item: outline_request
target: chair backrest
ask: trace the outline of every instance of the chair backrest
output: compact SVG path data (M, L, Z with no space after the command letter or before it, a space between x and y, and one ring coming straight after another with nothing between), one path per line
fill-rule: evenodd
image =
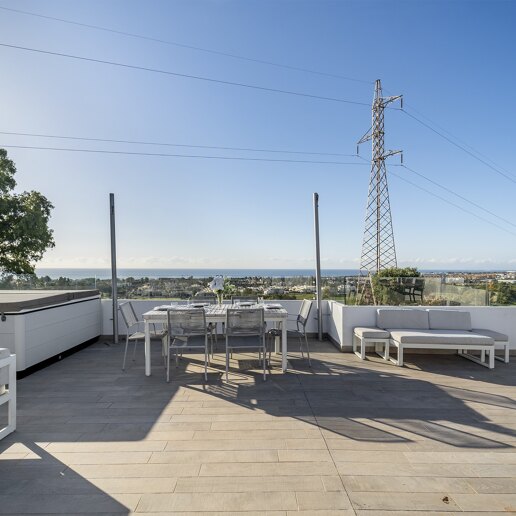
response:
M298 325L302 325L303 329L306 326L312 306L313 301L304 299L302 302L299 313L297 317L297 321Z
M198 295L190 299L190 302L193 303L199 302L211 304L215 304L219 301L218 300L215 294L211 295L209 293Z
M265 330L264 321L264 308L228 308L226 318L226 331L227 335L240 335L244 336L249 335L263 335Z
M133 326L139 322L134 309L131 302L124 302L119 305L119 307L122 317L127 328L129 328Z
M203 335L207 334L206 316L203 308L173 308L167 310L167 329L171 337L176 336L186 336Z
M257 303L258 301L258 296L232 296L231 299L232 304L237 304L243 302L250 302Z

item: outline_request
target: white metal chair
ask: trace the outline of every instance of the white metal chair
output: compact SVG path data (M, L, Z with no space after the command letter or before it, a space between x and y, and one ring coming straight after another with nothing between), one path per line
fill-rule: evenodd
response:
M265 333L264 312L264 308L228 308L226 316L226 381L228 381L230 352L236 350L257 349L259 353L259 360L261 355L263 356L263 376L266 381L266 348Z
M289 318L288 320L296 322L296 329L287 329L287 338L296 337L299 339L301 356L304 358L303 345L303 339L305 344L309 366L311 367L311 362L308 341L306 331L306 327L312 307L313 301L304 299L302 302L298 315L294 318ZM268 331L268 335L272 341L276 338L281 337L281 330L274 328ZM272 342L269 342L269 363L271 359Z
M145 333L140 329L140 325L144 325L144 321L138 319L137 315L131 302L120 303L119 308L126 327L126 341L123 361L122 370L125 370L126 360L129 342L134 342L133 357L133 363L135 360L136 348L139 341L145 342ZM154 325L150 333L151 339L161 339L163 335L163 330L156 330L156 326Z
M172 308L167 310L167 325L165 330L164 339L166 343L167 381L170 382L170 351L174 352L177 367L179 356L184 350L193 349L204 349L205 364L204 371L205 380L207 380L207 368L209 363L208 342L209 329L206 323L206 316L204 308Z
M7 411L8 417L7 426L0 428L0 440L2 439L11 433L16 430L16 354L10 354L9 349L4 348L0 348L0 406L8 402L8 407ZM8 385L8 389L6 389L6 385Z

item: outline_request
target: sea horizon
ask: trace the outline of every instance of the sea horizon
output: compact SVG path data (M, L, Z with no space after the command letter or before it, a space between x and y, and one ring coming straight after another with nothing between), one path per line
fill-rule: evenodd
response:
M132 277L138 279L147 277L151 279L164 278L178 278L185 277L204 278L219 275L226 277L271 277L278 278L282 277L315 276L315 269L277 268L161 268L122 268L117 269L117 278L124 278ZM111 268L36 268L36 276L48 276L53 279L61 277L72 279L82 279L86 278L111 279ZM418 272L427 273L479 273L502 272L507 271L500 269L489 270L467 269L422 269ZM320 270L323 277L354 276L359 274L359 269L348 269L329 268Z

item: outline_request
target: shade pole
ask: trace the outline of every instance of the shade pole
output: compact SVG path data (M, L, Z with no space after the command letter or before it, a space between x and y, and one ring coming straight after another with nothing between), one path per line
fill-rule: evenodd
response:
M112 306L113 328L113 343L118 344L119 335L118 328L118 305L117 282L116 248L115 227L115 214L114 193L109 193L110 205L110 222L111 244L111 273L112 295Z
M321 341L323 332L322 310L321 279L320 251L319 230L319 197L318 193L313 193L314 215L315 244L316 256L316 302L318 326L318 340Z

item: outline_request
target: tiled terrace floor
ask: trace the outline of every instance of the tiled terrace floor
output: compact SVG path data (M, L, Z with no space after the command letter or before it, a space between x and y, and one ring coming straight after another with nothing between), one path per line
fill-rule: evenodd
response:
M407 367L400 369L374 358L362 363L354 355L340 353L328 343L313 343L313 370L294 353L290 355L291 372L283 376L277 371L264 383L259 374L235 369L229 384L221 381L223 357L217 356L218 372L212 370L208 383L204 384L197 365L184 360L171 383L166 385L157 348L152 378L143 375L143 349L127 372L121 373L121 348L98 343L19 382L19 430L0 443L0 513L123 514L186 514L351 515L464 513L489 514L516 510L516 364L500 364L493 372L455 356L407 355Z

